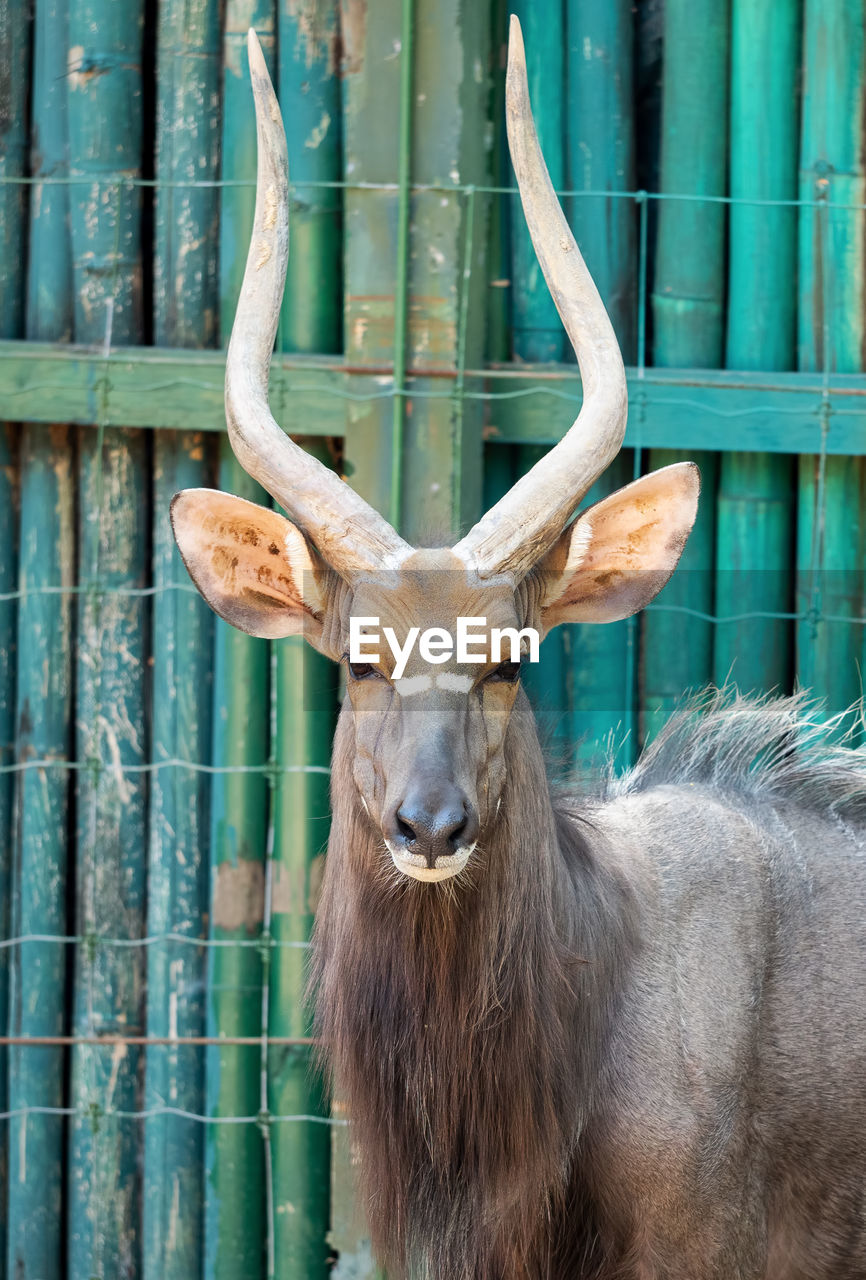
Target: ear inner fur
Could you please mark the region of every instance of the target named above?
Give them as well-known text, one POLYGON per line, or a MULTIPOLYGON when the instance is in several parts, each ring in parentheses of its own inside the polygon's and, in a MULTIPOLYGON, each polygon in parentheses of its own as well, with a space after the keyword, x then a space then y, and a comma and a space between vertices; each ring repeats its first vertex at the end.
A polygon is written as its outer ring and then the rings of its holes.
POLYGON ((293 524, 278 513, 217 490, 185 490, 174 498, 171 512, 174 534, 185 564, 196 585, 217 613, 232 625, 251 634, 271 639, 302 633, 316 645, 326 601, 321 564, 313 548, 293 524))

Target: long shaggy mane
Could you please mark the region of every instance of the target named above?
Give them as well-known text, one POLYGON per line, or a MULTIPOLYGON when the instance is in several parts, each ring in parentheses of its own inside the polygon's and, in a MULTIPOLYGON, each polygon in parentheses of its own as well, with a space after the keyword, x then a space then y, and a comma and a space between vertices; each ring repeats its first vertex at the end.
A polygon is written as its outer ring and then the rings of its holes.
POLYGON ((788 697, 744 697, 731 688, 711 688, 687 700, 642 754, 632 769, 617 778, 610 768, 601 800, 647 791, 657 786, 690 784, 707 787, 722 796, 751 799, 772 804, 794 804, 801 808, 860 821, 866 819, 866 747, 851 747, 852 737, 863 721, 863 707, 857 706, 828 719, 822 717, 822 705, 803 691, 788 697))

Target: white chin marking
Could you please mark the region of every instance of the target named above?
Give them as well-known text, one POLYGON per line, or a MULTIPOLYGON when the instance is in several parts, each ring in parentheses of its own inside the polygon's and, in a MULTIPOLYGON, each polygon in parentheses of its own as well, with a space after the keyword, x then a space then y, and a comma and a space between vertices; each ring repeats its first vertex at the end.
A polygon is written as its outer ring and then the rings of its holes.
POLYGON ((435 867, 429 867, 424 857, 419 854, 402 854, 397 852, 387 840, 386 845, 396 868, 403 874, 416 880, 429 883, 441 881, 457 875, 466 865, 475 847, 475 843, 460 849, 454 854, 437 858, 435 867))

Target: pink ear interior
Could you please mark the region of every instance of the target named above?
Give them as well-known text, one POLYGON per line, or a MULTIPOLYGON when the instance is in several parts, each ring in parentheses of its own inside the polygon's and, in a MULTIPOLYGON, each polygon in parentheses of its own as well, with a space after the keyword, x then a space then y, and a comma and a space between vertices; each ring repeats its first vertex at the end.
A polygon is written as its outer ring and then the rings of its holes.
POLYGON ((191 489, 175 495, 171 510, 172 527, 181 555, 195 585, 218 615, 242 631, 265 638, 278 638, 303 633, 314 642, 321 632, 320 619, 324 604, 311 552, 302 533, 289 521, 277 513, 232 495, 205 489, 191 489))
POLYGON ((612 622, 632 615, 651 601, 669 579, 678 562, 695 519, 700 488, 699 470, 693 463, 678 463, 637 480, 586 510, 563 535, 540 567, 547 577, 542 619, 547 630, 564 622, 612 622))

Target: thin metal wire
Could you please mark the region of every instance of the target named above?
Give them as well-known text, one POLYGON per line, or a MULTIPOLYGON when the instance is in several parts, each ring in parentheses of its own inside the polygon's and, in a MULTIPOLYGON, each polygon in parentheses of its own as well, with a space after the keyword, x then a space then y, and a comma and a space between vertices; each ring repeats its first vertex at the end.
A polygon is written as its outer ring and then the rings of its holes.
MULTIPOLYGON (((820 204, 820 197, 809 199, 800 197, 788 199, 632 190, 601 190, 558 187, 555 191, 560 200, 607 200, 672 202, 754 207, 808 208, 820 204)), ((255 189, 255 179, 168 180, 152 178, 101 178, 84 175, 48 177, 1 175, 0 185, 27 186, 86 186, 92 189, 179 189, 183 190, 237 188, 255 189)), ((290 196, 294 196, 314 190, 371 191, 400 193, 400 181, 378 182, 355 180, 319 180, 289 185, 290 196)), ((519 196, 517 186, 450 182, 410 183, 410 194, 425 192, 466 194, 471 185, 480 195, 519 196)), ((866 203, 828 202, 834 210, 866 212, 866 203)), ((335 214, 339 211, 327 209, 335 214)))
MULTIPOLYGON (((170 1116, 207 1125, 261 1124, 261 1115, 224 1117, 205 1115, 173 1107, 157 1107, 138 1111, 120 1110, 103 1110, 99 1105, 85 1109, 69 1107, 25 1106, 0 1113, 0 1121, 37 1115, 74 1118, 91 1123, 103 1120, 119 1120, 144 1121, 162 1116, 170 1116)), ((347 1127, 349 1122, 339 1117, 299 1114, 269 1116, 269 1123, 309 1123, 331 1127, 347 1127)))

